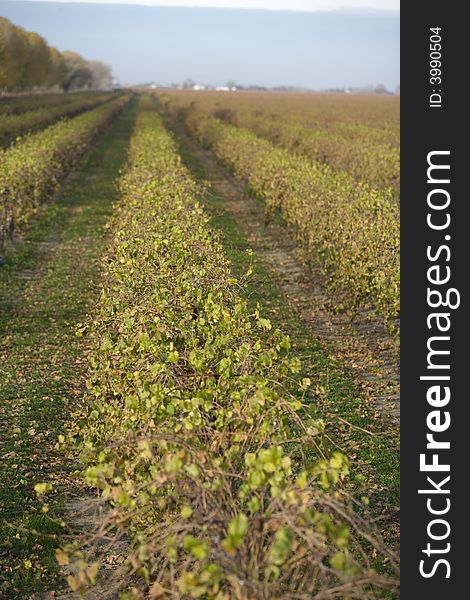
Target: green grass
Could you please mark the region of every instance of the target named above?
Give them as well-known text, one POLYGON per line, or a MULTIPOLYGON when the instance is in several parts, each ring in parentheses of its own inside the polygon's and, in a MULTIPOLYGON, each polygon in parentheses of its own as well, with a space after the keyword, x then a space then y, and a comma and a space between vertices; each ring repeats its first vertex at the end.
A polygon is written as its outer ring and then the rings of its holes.
POLYGON ((37 592, 52 586, 59 575, 53 555, 62 529, 60 521, 67 492, 73 488, 73 459, 55 450, 55 444, 76 404, 83 394, 86 365, 82 338, 75 337, 75 327, 92 308, 98 293, 99 258, 106 243, 103 227, 112 211, 112 204, 117 195, 114 183, 126 159, 128 143, 132 131, 137 105, 134 99, 88 154, 53 202, 42 210, 24 238, 6 253, 6 264, 0 268, 0 357, 2 364, 0 387, 0 458, 2 465, 0 482, 0 596, 7 598, 33 598, 37 592), (41 501, 35 495, 34 484, 51 480, 55 489, 41 501), (48 504, 49 512, 43 512, 43 502, 48 504))
MULTIPOLYGON (((231 263, 236 276, 244 275, 251 264, 253 273, 244 288, 244 293, 253 309, 261 302, 263 312, 271 321, 274 326, 289 334, 296 352, 303 364, 302 377, 308 376, 314 382, 312 388, 315 394, 310 397, 311 412, 325 416, 331 446, 340 449, 352 459, 353 480, 352 491, 357 497, 368 496, 373 515, 379 519, 379 526, 388 542, 395 546, 398 540, 399 470, 398 435, 396 428, 383 417, 377 419, 376 410, 360 393, 351 373, 311 334, 299 315, 286 299, 272 274, 263 261, 254 254, 252 258, 245 251, 250 247, 234 218, 227 209, 223 198, 213 185, 202 200, 210 219, 212 227, 219 231, 225 254, 231 263), (336 414, 350 424, 337 420, 336 414)), ((207 183, 203 167, 182 140, 178 140, 182 157, 196 178, 207 183)))

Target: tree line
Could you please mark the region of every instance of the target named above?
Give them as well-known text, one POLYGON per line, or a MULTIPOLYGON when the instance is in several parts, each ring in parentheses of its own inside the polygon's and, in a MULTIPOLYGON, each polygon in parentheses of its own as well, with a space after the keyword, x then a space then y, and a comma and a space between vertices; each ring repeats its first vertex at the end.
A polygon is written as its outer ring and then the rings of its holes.
POLYGON ((109 66, 99 61, 90 61, 85 59, 77 53, 68 51, 60 52, 55 48, 48 45, 45 39, 37 33, 29 31, 15 25, 5 18, 0 16, 0 87, 9 90, 25 90, 38 87, 43 88, 50 88, 59 87, 66 91, 72 91, 82 89, 107 89, 112 87, 112 72, 109 66))

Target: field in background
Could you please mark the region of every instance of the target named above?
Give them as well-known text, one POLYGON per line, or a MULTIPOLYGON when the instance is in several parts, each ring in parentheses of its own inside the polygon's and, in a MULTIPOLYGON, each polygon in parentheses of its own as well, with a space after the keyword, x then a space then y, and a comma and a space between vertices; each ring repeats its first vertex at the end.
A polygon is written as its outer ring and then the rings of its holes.
POLYGON ((341 170, 347 171, 358 179, 380 188, 392 188, 394 195, 399 196, 399 96, 375 95, 230 92, 225 93, 209 92, 168 92, 161 95, 170 97, 176 105, 183 107, 194 104, 198 109, 235 125, 249 129, 275 143, 341 170))
POLYGON ((398 98, 344 95, 223 93, 162 93, 158 95, 162 106, 173 117, 180 120, 230 168, 264 204, 267 215, 277 211, 291 227, 308 264, 322 264, 329 278, 331 289, 339 292, 338 306, 354 312, 366 308, 374 309, 385 321, 385 327, 398 329, 399 307, 399 158, 398 98))
POLYGON ((183 92, 163 90, 146 94, 120 93, 26 96, 0 100, 0 347, 4 368, 0 391, 1 511, 0 596, 29 597, 69 586, 76 591, 92 589, 90 598, 185 598, 272 600, 304 597, 397 598, 398 485, 399 188, 399 102, 397 97, 306 94, 183 92))

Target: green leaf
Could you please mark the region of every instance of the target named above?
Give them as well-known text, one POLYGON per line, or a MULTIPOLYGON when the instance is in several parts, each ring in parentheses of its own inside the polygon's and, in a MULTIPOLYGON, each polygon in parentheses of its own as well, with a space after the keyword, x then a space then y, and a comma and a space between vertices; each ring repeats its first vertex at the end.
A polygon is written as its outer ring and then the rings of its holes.
POLYGON ((193 536, 189 535, 184 538, 183 542, 183 546, 185 550, 189 552, 198 560, 203 560, 207 557, 208 553, 208 548, 206 542, 201 541, 193 536))

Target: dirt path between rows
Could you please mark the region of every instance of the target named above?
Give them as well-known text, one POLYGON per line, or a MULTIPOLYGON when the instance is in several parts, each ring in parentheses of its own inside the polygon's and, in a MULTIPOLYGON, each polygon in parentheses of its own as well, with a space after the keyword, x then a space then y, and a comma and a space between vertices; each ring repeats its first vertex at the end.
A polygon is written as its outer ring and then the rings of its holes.
POLYGON ((246 195, 242 185, 218 160, 211 151, 198 144, 185 130, 181 124, 172 122, 172 127, 187 151, 196 160, 215 193, 223 198, 225 207, 236 220, 244 236, 254 251, 266 264, 291 305, 296 309, 310 331, 338 359, 350 368, 362 392, 373 405, 379 416, 388 416, 394 424, 399 419, 399 351, 398 342, 385 332, 381 320, 371 311, 361 311, 352 322, 348 314, 335 312, 334 307, 338 301, 326 290, 326 279, 319 266, 313 269, 307 268, 302 261, 292 233, 284 225, 271 222, 266 225, 264 212, 261 202, 246 195))

